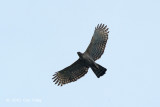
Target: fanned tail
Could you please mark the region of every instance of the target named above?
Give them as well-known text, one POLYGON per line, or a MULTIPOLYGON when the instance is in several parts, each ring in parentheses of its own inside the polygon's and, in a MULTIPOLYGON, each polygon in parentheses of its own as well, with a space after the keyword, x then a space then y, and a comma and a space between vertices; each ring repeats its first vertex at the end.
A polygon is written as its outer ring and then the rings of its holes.
POLYGON ((91 67, 91 68, 97 77, 99 78, 99 77, 104 75, 107 70, 107 69, 98 64, 97 63, 98 67, 99 68, 95 67, 91 67))

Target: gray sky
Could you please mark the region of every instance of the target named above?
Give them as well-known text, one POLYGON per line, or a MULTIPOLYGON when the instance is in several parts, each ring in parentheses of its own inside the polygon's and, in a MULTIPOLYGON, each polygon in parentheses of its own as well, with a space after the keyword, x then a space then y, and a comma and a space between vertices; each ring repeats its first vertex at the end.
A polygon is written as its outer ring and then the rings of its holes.
POLYGON ((0 107, 45 107, 43 106, 50 107, 160 107, 160 89, 159 82, 160 70, 159 66, 160 62, 160 32, 159 28, 160 24, 159 4, 160 4, 159 0, 81 0, 77 1, 73 0, 24 0, 0 0, 0 57, 0 107), (51 78, 54 73, 68 66, 78 59, 76 52, 79 51, 84 52, 90 41, 94 31, 95 26, 100 23, 107 24, 110 29, 109 38, 105 52, 100 60, 96 62, 100 64, 108 69, 107 73, 102 78, 98 79, 91 70, 83 77, 76 82, 59 87, 53 84, 51 78))

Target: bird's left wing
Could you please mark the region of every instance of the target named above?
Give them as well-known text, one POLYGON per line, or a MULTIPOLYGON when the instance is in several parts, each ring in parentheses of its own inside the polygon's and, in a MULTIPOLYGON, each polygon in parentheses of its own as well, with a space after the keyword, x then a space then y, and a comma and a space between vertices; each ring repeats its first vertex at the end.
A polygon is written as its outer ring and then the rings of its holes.
POLYGON ((108 34, 109 32, 107 26, 104 26, 104 24, 100 24, 100 26, 98 23, 98 25, 95 29, 93 36, 89 45, 86 51, 85 50, 85 54, 87 54, 94 60, 96 60, 100 58, 104 52, 105 48, 108 38, 108 34))
POLYGON ((55 84, 61 85, 61 86, 68 83, 73 82, 85 75, 88 71, 88 67, 84 65, 84 63, 79 59, 71 65, 67 67, 62 70, 57 72, 54 74, 52 80, 53 78, 53 82, 55 82, 55 84))

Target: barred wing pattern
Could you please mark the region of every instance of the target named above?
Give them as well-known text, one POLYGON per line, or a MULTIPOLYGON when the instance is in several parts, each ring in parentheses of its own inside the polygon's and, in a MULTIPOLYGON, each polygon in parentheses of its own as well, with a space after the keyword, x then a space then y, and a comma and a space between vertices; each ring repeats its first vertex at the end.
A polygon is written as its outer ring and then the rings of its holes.
POLYGON ((104 24, 100 24, 100 26, 98 23, 98 25, 95 29, 93 36, 89 45, 86 51, 85 50, 85 54, 87 54, 92 58, 93 58, 94 61, 100 58, 104 52, 108 38, 108 34, 109 32, 107 26, 108 25, 104 26, 104 24))
POLYGON ((88 71, 88 67, 84 65, 84 63, 79 59, 71 65, 58 72, 57 72, 54 74, 52 80, 53 78, 53 82, 56 82, 54 83, 59 85, 57 86, 61 85, 61 86, 68 83, 73 82, 85 75, 88 71))

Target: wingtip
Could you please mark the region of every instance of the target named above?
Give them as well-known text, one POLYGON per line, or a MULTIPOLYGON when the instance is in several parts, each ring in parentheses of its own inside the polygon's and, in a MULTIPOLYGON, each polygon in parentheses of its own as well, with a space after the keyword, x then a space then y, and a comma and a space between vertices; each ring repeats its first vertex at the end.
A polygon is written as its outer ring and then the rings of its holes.
POLYGON ((95 27, 98 28, 102 28, 106 29, 107 27, 107 25, 100 23, 102 24, 99 24, 95 27))

